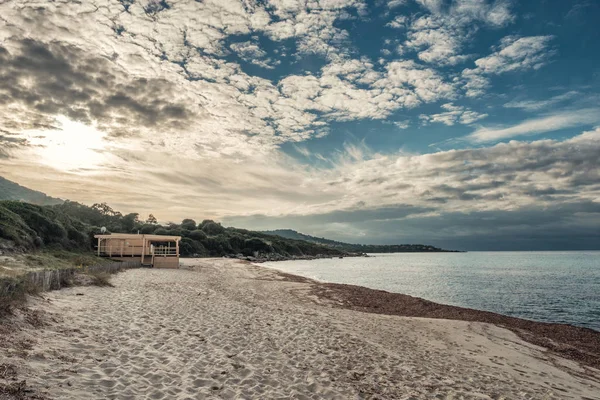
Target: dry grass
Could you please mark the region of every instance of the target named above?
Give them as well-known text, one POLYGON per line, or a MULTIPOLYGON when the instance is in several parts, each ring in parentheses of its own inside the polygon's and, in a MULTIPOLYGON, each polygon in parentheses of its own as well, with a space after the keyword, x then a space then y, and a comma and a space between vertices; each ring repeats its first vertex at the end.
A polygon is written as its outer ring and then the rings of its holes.
POLYGON ((90 284, 95 286, 106 287, 114 287, 114 285, 110 282, 111 274, 104 272, 94 272, 92 273, 88 273, 87 275, 91 276, 91 280, 90 284))
POLYGON ((86 267, 94 265, 101 265, 113 262, 105 258, 96 257, 93 253, 83 253, 53 250, 55 251, 46 250, 27 254, 12 254, 9 256, 0 256, 0 277, 14 277, 26 274, 31 271, 40 270, 49 270, 79 267, 86 267))
POLYGON ((45 397, 35 394, 34 391, 28 388, 25 379, 21 381, 8 384, 4 384, 0 383, 0 400, 8 399, 15 400, 24 400, 28 399, 33 400, 35 399, 40 400, 46 399, 45 397))
POLYGON ((2 363, 4 364, 0 364, 0 378, 4 379, 16 377, 17 375, 17 369, 15 365, 6 363, 2 363))
POLYGON ((19 278, 5 278, 0 280, 0 318, 4 316, 12 314, 13 310, 24 305, 26 301, 27 292, 24 281, 19 278))

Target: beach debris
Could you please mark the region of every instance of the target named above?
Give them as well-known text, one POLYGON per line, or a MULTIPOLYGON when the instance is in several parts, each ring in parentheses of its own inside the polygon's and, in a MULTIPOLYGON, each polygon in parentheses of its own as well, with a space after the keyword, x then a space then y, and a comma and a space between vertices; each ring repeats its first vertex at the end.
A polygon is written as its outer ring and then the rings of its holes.
POLYGON ((17 374, 17 370, 15 365, 6 363, 2 363, 4 364, 0 364, 0 378, 6 379, 15 377, 17 374))

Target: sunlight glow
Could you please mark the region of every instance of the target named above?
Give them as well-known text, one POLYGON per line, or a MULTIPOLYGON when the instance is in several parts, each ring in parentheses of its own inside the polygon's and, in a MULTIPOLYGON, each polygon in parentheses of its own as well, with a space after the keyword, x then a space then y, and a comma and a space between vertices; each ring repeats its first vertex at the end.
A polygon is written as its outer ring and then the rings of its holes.
POLYGON ((106 148, 105 133, 98 130, 95 127, 71 120, 63 116, 58 116, 57 120, 61 125, 60 130, 32 130, 23 132, 22 137, 28 140, 36 155, 40 156, 40 161, 46 165, 60 170, 72 172, 88 172, 100 166, 107 158, 103 152, 106 148))

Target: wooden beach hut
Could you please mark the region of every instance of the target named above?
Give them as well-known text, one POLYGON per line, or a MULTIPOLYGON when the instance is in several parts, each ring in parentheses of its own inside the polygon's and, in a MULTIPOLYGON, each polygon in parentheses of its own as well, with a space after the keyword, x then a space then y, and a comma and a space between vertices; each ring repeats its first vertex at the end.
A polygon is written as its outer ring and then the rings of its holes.
POLYGON ((125 261, 140 261, 142 265, 160 268, 178 268, 179 264, 179 243, 182 237, 178 236, 157 235, 149 234, 128 234, 114 233, 112 234, 102 234, 93 236, 98 240, 97 247, 97 255, 101 257, 107 257, 113 259, 125 261))

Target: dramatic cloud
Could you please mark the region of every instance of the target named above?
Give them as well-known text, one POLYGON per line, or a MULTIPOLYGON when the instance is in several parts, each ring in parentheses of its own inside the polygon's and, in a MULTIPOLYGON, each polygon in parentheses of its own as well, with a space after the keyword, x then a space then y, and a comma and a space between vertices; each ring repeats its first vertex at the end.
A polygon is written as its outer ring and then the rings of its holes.
POLYGON ((333 234, 318 221, 326 221, 345 227, 343 232, 336 232, 335 236, 341 239, 359 241, 365 236, 376 242, 385 240, 391 236, 397 241, 399 231, 406 240, 428 239, 444 244, 472 243, 484 248, 514 248, 516 241, 523 240, 519 248, 526 248, 534 242, 540 248, 550 248, 556 241, 543 244, 541 238, 552 237, 552 231, 544 231, 549 227, 570 226, 573 241, 586 237, 583 248, 590 245, 591 237, 599 237, 594 227, 600 220, 600 169, 597 164, 600 151, 600 128, 564 141, 543 140, 532 142, 512 142, 487 148, 448 151, 425 155, 371 156, 365 160, 361 152, 358 164, 339 163, 327 184, 345 193, 353 193, 352 198, 345 197, 341 204, 347 204, 344 211, 327 211, 327 207, 322 207, 319 213, 302 213, 294 215, 262 215, 230 217, 225 221, 234 224, 272 229, 287 226, 297 226, 315 234, 333 234), (540 235, 537 240, 527 241, 527 235, 540 235), (494 245, 492 240, 503 240, 494 245))
POLYGON ((0 2, 0 175, 57 197, 90 203, 106 201, 119 210, 156 214, 162 221, 186 217, 227 219, 231 221, 289 221, 317 232, 381 239, 376 226, 392 228, 399 220, 410 230, 421 220, 429 235, 443 230, 433 221, 443 215, 451 226, 472 235, 476 215, 498 218, 514 213, 536 219, 535 207, 557 210, 564 204, 563 226, 587 226, 582 213, 592 214, 599 197, 597 175, 598 131, 580 132, 600 124, 597 90, 584 54, 579 53, 583 73, 561 70, 561 63, 553 63, 565 46, 552 27, 537 36, 523 36, 525 19, 518 2, 497 0, 399 0, 370 2, 363 0, 292 0, 118 1, 46 2, 17 0, 0 2), (507 139, 566 129, 563 141, 501 142, 507 139), (563 82, 529 81, 532 70, 540 74, 548 69, 563 82), (454 145, 454 149, 430 154, 432 141, 454 145), (508 77, 516 79, 511 93, 503 92, 508 77))
POLYGON ((190 113, 184 104, 187 99, 177 93, 172 84, 162 79, 131 78, 119 71, 107 59, 100 57, 89 57, 81 50, 72 46, 55 43, 46 44, 25 38, 10 50, 0 47, 0 102, 13 112, 2 114, 3 127, 13 130, 49 126, 53 125, 53 116, 62 115, 87 123, 97 122, 116 135, 130 133, 129 125, 138 125, 159 128, 171 128, 180 129, 190 113), (127 118, 127 125, 121 122, 127 118))

